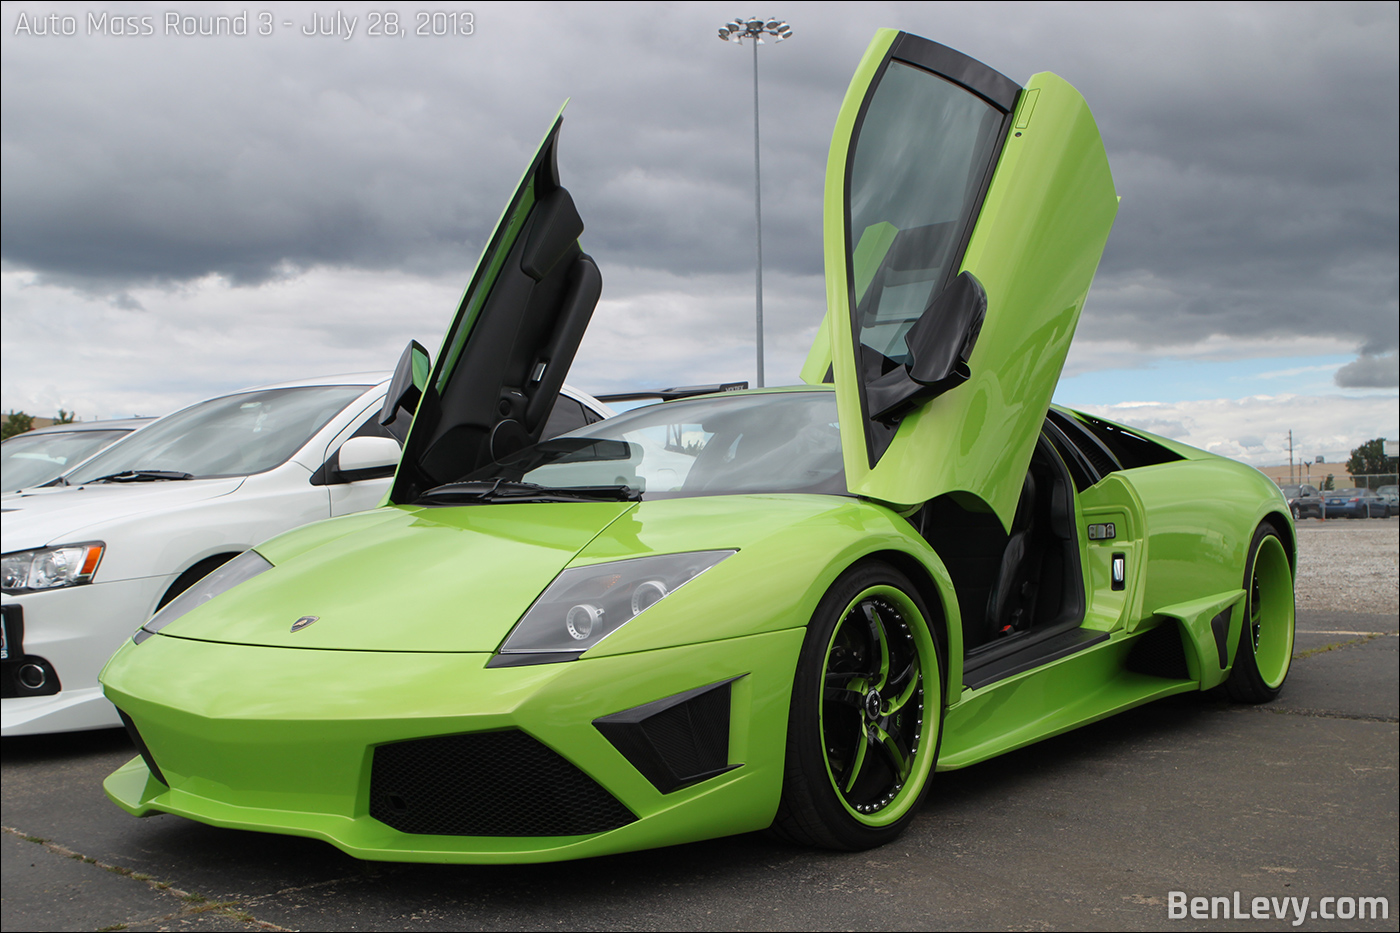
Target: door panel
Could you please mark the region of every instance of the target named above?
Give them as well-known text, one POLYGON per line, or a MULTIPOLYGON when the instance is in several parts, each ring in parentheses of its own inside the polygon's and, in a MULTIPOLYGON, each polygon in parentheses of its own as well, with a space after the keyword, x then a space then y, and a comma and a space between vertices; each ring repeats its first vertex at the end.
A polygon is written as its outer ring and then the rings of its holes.
POLYGON ((514 450, 539 440, 601 292, 601 275, 577 242, 584 226, 569 192, 558 183, 557 145, 562 115, 546 136, 496 228, 461 301, 417 410, 390 501, 411 502, 423 489, 454 480, 514 450))
MULTIPOLYGON (((1030 457, 1118 204, 1095 122, 1077 91, 1053 74, 1036 75, 1022 94, 1009 79, 947 48, 904 34, 881 31, 858 70, 838 120, 828 164, 824 222, 828 307, 824 326, 838 398, 848 485, 853 493, 896 504, 914 504, 951 491, 969 492, 988 504, 1009 529, 1030 457), (956 377, 925 385, 910 376, 912 331, 953 342, 936 349, 963 356, 956 377), (938 328, 945 297, 965 271, 986 295, 985 317, 954 328, 938 328)), ((815 344, 802 378, 816 382, 822 349, 815 344)))

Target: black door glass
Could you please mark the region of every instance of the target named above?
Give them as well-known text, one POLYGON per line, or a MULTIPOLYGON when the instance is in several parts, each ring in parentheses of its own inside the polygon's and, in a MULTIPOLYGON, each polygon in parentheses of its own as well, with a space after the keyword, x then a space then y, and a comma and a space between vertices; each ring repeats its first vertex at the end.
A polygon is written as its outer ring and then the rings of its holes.
POLYGON ((909 361, 904 336, 955 272, 961 250, 1001 128, 1003 113, 967 90, 925 70, 892 60, 866 108, 853 155, 849 186, 847 243, 854 328, 861 350, 863 377, 868 380, 909 361))

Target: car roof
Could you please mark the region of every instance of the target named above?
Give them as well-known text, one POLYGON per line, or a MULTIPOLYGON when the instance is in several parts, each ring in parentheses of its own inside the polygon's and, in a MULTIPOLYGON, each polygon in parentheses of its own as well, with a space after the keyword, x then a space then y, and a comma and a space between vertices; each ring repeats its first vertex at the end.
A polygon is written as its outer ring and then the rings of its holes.
POLYGON ((112 419, 82 422, 73 422, 40 427, 16 436, 29 436, 41 434, 47 434, 110 430, 133 430, 154 420, 155 416, 144 416, 120 419, 112 419))
POLYGON ((332 375, 258 385, 210 396, 214 398, 245 392, 287 388, 350 385, 376 386, 389 380, 392 374, 384 371, 365 372, 332 375))

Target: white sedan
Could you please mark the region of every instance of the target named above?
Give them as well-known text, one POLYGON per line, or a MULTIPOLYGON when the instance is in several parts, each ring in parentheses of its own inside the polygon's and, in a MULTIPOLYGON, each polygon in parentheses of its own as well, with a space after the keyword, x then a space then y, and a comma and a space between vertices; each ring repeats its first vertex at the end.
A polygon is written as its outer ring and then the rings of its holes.
MULTIPOLYGON (((108 658, 154 611, 227 560, 270 537, 309 522, 377 506, 389 485, 412 416, 400 408, 386 427, 379 422, 389 379, 378 372, 283 383, 212 398, 167 416, 115 444, 65 474, 66 484, 4 496, 0 548, 3 553, 3 649, 0 653, 1 723, 4 736, 71 731, 120 725, 116 710, 103 697, 96 677, 108 658)), ((612 412, 595 399, 566 387, 543 429, 547 437, 605 418, 612 412)))

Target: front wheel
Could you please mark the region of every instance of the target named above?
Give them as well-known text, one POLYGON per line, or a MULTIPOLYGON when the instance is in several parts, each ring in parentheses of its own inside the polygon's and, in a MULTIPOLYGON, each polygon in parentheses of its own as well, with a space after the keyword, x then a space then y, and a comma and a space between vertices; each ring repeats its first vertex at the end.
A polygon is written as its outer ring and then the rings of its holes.
POLYGON ((1228 696, 1237 702, 1260 703, 1271 701, 1277 696, 1289 671, 1294 641, 1295 606, 1292 570, 1282 543, 1274 529, 1265 523, 1256 530, 1249 549, 1243 584, 1246 594, 1246 613, 1234 664, 1225 685, 1228 696))
POLYGON ((822 599, 808 629, 798 661, 790 709, 783 792, 773 831, 790 841, 842 850, 865 850, 893 840, 908 826, 924 796, 938 753, 943 707, 942 671, 925 604, 908 578, 889 564, 871 561, 847 569, 822 599))

